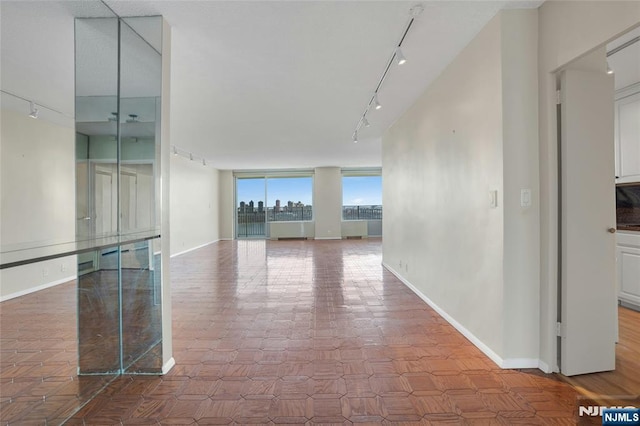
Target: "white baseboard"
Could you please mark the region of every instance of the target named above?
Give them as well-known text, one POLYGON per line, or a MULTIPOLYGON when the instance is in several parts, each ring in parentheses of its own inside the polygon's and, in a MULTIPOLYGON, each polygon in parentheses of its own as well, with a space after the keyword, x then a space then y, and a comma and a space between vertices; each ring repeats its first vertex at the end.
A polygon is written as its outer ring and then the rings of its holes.
POLYGON ((540 360, 536 358, 506 358, 508 359, 503 359, 502 364, 499 366, 504 369, 526 369, 539 368, 540 360))
POLYGON ((343 238, 340 236, 338 237, 314 237, 314 239, 319 240, 340 240, 343 238))
POLYGON ((171 255, 170 258, 176 257, 207 246, 215 243, 220 241, 220 239, 216 239, 216 240, 208 242, 204 244, 194 247, 188 249, 171 255))
POLYGON ((62 284, 77 279, 76 275, 66 277, 55 281, 43 284, 39 286, 33 287, 13 293, 0 297, 0 302, 1 302, 36 292, 42 290, 62 284))
POLYGON ((383 261, 382 265, 400 280, 404 284, 431 307, 449 323, 477 347, 497 365, 501 368, 507 369, 530 368, 539 368, 540 363, 539 359, 520 358, 504 359, 497 354, 470 331, 452 317, 446 312, 387 264, 383 261))
POLYGON ((162 369, 162 373, 163 375, 168 373, 175 365, 176 363, 174 358, 172 357, 163 365, 162 369))
POLYGON ((541 360, 538 360, 538 364, 537 368, 548 374, 551 373, 553 373, 553 371, 548 364, 541 360))

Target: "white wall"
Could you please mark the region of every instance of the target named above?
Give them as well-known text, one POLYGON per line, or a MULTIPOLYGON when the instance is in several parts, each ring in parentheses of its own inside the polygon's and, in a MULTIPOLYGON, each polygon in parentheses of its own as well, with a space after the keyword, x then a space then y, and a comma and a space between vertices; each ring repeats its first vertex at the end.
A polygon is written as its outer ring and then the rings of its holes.
MULTIPOLYGON (((34 14, 34 5, 27 2, 3 2, 0 12, 2 36, 1 86, 2 90, 48 106, 56 111, 40 107, 40 117, 37 121, 26 116, 30 110, 27 101, 2 93, 0 152, 0 242, 3 247, 14 244, 56 239, 72 241, 75 237, 75 148, 73 124, 74 76, 73 16, 67 11, 49 3, 39 8, 39 14, 34 14), (42 27, 56 29, 43 38, 42 27), (50 64, 45 73, 43 64, 50 64)), ((0 271, 0 300, 12 297, 72 279, 76 273, 75 256, 0 271)))
POLYGON ((539 205, 538 112, 537 91, 538 15, 536 11, 511 11, 503 13, 502 26, 502 92, 503 114, 503 162, 504 258, 503 262, 504 284, 503 302, 505 311, 504 334, 504 359, 538 359, 539 341, 539 259, 540 255, 539 230, 540 213, 539 205), (531 191, 531 207, 521 207, 521 192, 524 188, 531 191))
POLYGON ((171 182, 170 193, 171 231, 170 235, 172 256, 219 240, 219 175, 218 170, 180 156, 171 155, 171 182))
POLYGON ((234 238, 234 190, 234 181, 233 172, 229 170, 221 170, 219 173, 219 225, 220 239, 230 240, 234 238))
POLYGON ((315 239, 341 239, 342 191, 342 175, 340 167, 320 167, 315 169, 313 202, 315 227, 315 239))
POLYGON ((539 133, 541 233, 540 231, 541 255, 540 275, 541 279, 540 294, 541 305, 540 318, 540 358, 546 371, 557 370, 556 359, 557 353, 555 331, 557 300, 558 243, 557 162, 555 106, 555 93, 556 85, 554 72, 560 67, 617 37, 631 28, 640 24, 640 1, 598 1, 582 2, 560 1, 547 1, 539 8, 539 62, 538 66, 539 90, 539 133))
POLYGON ((385 209, 383 224, 383 260, 387 266, 435 306, 500 365, 512 367, 537 365, 537 316, 530 317, 538 308, 536 294, 539 288, 535 273, 538 264, 536 255, 537 209, 522 211, 519 206, 520 188, 529 188, 536 192, 537 160, 535 153, 537 136, 535 56, 536 48, 536 10, 503 12, 496 16, 459 55, 402 118, 383 137, 383 202, 385 209), (490 208, 489 191, 498 191, 497 208, 490 208), (533 277, 524 277, 520 270, 535 272, 533 277))
MULTIPOLYGON (((3 107, 1 111, 1 151, 0 227, 1 243, 4 249, 19 244, 40 245, 48 241, 67 242, 75 240, 75 134, 73 126, 62 126, 43 117, 35 120, 27 116, 28 108, 20 112, 5 107, 13 102, 3 94, 3 107)), ((77 267, 75 255, 50 261, 0 270, 0 301, 75 278, 77 267)))

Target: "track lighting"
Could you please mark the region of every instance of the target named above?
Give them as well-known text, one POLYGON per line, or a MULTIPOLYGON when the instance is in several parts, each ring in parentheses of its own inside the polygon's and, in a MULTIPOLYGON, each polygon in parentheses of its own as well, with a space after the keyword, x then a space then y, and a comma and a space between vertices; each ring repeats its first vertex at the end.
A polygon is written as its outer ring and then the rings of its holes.
POLYGON ((193 161, 194 161, 194 157, 192 153, 190 153, 189 156, 190 160, 193 161))
POLYGON ((613 68, 612 70, 608 64, 607 66, 607 74, 612 75, 610 74, 614 74, 613 68))
POLYGON ((202 165, 205 166, 206 166, 206 161, 203 157, 202 161, 202 165))
POLYGON ((379 102, 377 94, 377 92, 376 92, 373 99, 372 104, 374 108, 374 109, 378 110, 382 108, 382 106, 379 102))
POLYGON ((173 149, 173 155, 177 156, 178 155, 178 151, 176 146, 174 146, 173 149))
POLYGON ((128 123, 133 123, 138 122, 138 115, 134 114, 129 114, 129 116, 130 118, 125 121, 128 123))
POLYGON ((36 105, 32 100, 30 103, 30 112, 28 116, 32 118, 37 119, 39 114, 39 110, 36 106, 36 105))
POLYGON ((407 23, 403 32, 396 45, 396 47, 392 53, 384 71, 378 82, 378 83, 373 92, 374 93, 357 123, 353 136, 353 142, 357 144, 357 133, 361 128, 361 126, 369 127, 370 125, 366 117, 367 113, 372 109, 378 110, 383 108, 378 99, 378 92, 385 81, 388 73, 392 67, 394 61, 399 65, 403 65, 407 61, 401 49, 406 37, 415 21, 424 11, 424 6, 418 4, 410 8, 408 15, 409 15, 407 23))
POLYGON ((403 65, 405 62, 406 64, 406 59, 403 54, 400 47, 398 46, 396 49, 395 55, 395 59, 396 59, 398 65, 403 65))
POLYGON ((110 117, 108 117, 108 121, 113 121, 113 122, 117 121, 118 115, 118 113, 116 112, 111 112, 112 116, 110 117))

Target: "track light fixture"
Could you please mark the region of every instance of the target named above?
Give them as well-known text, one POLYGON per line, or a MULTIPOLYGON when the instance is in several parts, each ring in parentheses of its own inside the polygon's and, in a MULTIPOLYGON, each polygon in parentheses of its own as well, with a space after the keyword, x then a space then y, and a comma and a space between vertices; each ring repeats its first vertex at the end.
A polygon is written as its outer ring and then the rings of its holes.
POLYGON ((614 74, 613 68, 612 70, 608 64, 607 66, 607 71, 606 71, 608 75, 614 74))
POLYGON ((178 154, 178 150, 176 146, 173 146, 173 153, 176 157, 178 154))
POLYGON ((406 59, 403 54, 401 48, 398 46, 396 49, 395 55, 395 59, 396 59, 398 65, 402 65, 406 63, 406 59))
POLYGON ((39 114, 39 110, 36 105, 33 101, 30 101, 30 112, 28 116, 34 119, 37 119, 39 114))
POLYGON ((374 96, 373 101, 372 103, 375 110, 378 110, 382 108, 382 106, 379 102, 377 92, 376 92, 374 96))
POLYGON ((424 11, 424 7, 418 3, 410 9, 408 14, 409 18, 404 31, 392 54, 382 75, 375 89, 372 97, 366 107, 357 124, 353 134, 353 142, 358 143, 358 132, 362 126, 369 127, 370 123, 366 117, 371 108, 378 110, 383 108, 378 99, 378 92, 382 85, 388 73, 394 62, 398 65, 404 65, 407 61, 401 49, 403 43, 412 25, 417 17, 424 11))

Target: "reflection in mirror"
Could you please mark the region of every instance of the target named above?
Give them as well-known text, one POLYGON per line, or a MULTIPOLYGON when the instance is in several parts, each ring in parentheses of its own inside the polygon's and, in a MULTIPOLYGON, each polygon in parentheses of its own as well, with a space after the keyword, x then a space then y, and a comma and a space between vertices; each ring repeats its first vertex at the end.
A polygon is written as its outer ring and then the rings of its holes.
MULTIPOLYGON (((120 233, 137 232, 156 227, 160 211, 160 198, 154 195, 160 193, 160 130, 161 62, 160 49, 154 48, 141 34, 153 41, 161 39, 162 25, 160 17, 125 18, 121 23, 120 78, 120 150, 120 190, 119 195, 120 217, 120 233)), ((122 338, 123 373, 157 373, 162 369, 160 283, 161 271, 159 243, 158 239, 122 247, 121 258, 122 287, 123 299, 122 312, 123 318, 122 338)))
MULTIPOLYGON (((118 180, 117 166, 118 66, 118 19, 114 18, 75 19, 76 70, 76 240, 89 240, 99 236, 117 235, 117 208, 118 180)), ((118 260, 118 247, 78 254, 78 374, 117 374, 120 370, 119 314, 120 310, 118 260)))
MULTIPOLYGON (((126 241, 128 236, 146 231, 158 234, 160 211, 160 149, 161 46, 154 46, 161 38, 162 22, 160 17, 112 19, 76 19, 76 72, 77 238, 93 238, 109 235, 117 235, 126 241)), ((91 374, 118 372, 135 374, 158 373, 162 371, 162 344, 160 239, 156 238, 78 255, 78 269, 80 374, 91 374)))

